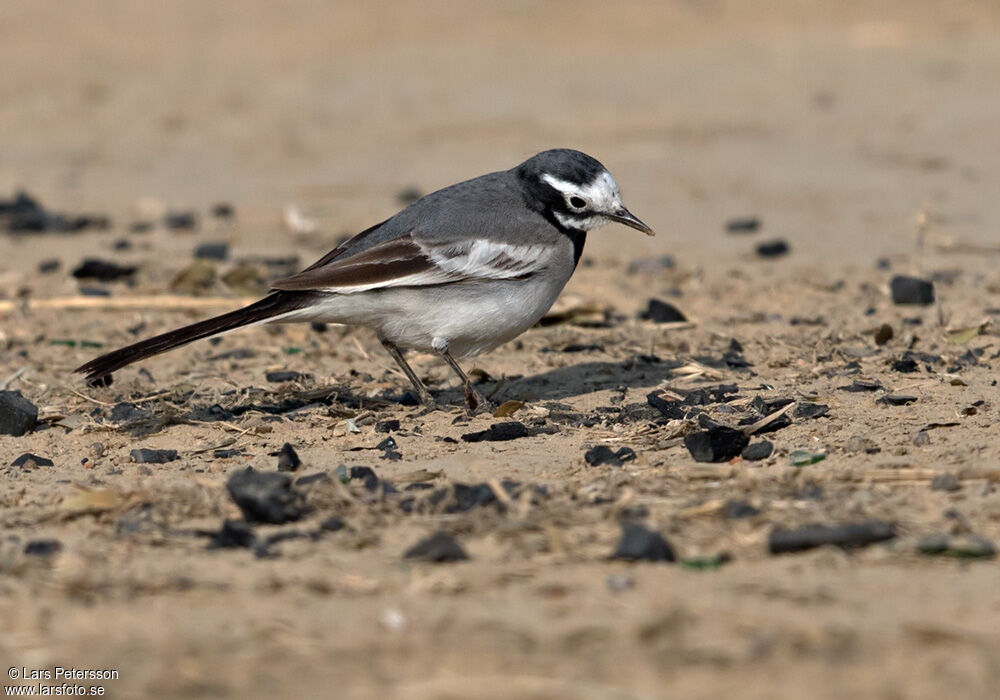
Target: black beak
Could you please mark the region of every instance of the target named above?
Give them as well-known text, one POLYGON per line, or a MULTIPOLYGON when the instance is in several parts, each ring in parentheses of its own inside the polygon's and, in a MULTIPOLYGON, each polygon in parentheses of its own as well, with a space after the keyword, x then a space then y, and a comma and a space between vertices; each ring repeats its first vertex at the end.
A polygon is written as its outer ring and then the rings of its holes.
POLYGON ((654 236, 655 232, 646 224, 639 219, 625 208, 621 207, 619 210, 608 216, 612 220, 643 232, 650 236, 654 236))

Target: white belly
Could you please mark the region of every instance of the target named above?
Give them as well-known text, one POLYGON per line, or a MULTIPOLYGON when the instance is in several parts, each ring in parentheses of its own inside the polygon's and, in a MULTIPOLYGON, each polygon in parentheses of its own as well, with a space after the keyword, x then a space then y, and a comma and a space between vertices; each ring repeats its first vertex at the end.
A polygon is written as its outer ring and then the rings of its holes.
POLYGON ((304 320, 365 326, 374 329, 380 337, 404 348, 432 352, 443 340, 453 356, 460 357, 474 356, 493 349, 519 335, 536 323, 551 307, 568 280, 568 276, 548 274, 526 280, 475 282, 424 287, 392 288, 352 294, 332 295, 321 304, 282 317, 277 321, 297 321, 304 320))

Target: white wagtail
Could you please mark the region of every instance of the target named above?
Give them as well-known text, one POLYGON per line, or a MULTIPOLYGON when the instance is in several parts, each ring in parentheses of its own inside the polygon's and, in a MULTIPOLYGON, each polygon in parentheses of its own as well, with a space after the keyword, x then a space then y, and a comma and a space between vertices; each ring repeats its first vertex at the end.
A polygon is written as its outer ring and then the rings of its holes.
POLYGON ((513 339, 536 323, 550 308, 578 265, 588 231, 610 222, 619 222, 653 236, 653 231, 624 207, 615 179, 599 161, 577 150, 556 149, 543 151, 510 170, 487 174, 428 194, 390 218, 350 238, 302 272, 274 283, 268 296, 244 308, 168 332, 97 357, 78 368, 93 385, 109 384, 111 373, 134 362, 199 339, 258 323, 319 322, 370 327, 409 379, 423 404, 433 407, 433 397, 403 357, 402 350, 411 349, 438 354, 461 378, 470 410, 488 405, 454 358, 476 356, 513 339))

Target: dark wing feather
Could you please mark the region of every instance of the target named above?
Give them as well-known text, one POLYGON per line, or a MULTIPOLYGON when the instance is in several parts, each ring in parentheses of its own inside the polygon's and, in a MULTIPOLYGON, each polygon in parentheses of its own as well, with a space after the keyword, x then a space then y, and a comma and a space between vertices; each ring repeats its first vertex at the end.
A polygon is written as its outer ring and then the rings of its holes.
POLYGON ((274 289, 286 291, 311 290, 326 290, 348 293, 386 286, 404 286, 408 284, 430 284, 450 281, 453 277, 439 268, 413 239, 412 235, 408 234, 380 244, 358 253, 339 259, 331 254, 329 262, 322 265, 315 265, 293 276, 276 282, 272 285, 274 289))

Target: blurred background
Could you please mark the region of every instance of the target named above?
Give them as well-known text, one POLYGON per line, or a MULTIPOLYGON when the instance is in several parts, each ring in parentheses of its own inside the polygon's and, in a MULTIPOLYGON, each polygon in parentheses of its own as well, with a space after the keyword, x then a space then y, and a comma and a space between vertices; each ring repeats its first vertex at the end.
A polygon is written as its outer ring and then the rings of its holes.
POLYGON ((0 3, 0 198, 24 189, 52 208, 105 212, 125 225, 143 197, 170 207, 204 210, 220 200, 236 205, 246 245, 274 246, 283 206, 293 201, 320 224, 325 244, 395 212, 398 192, 410 187, 425 192, 490 170, 505 169, 543 148, 568 145, 592 153, 615 173, 630 206, 662 234, 652 241, 611 229, 592 237, 591 255, 614 254, 625 240, 634 254, 677 252, 700 262, 741 254, 723 234, 724 222, 733 216, 760 216, 767 232, 791 240, 794 254, 820 263, 835 255, 852 262, 912 245, 915 214, 931 208, 956 235, 995 238, 1000 220, 996 199, 1000 145, 1000 52, 998 3, 908 0, 875 2, 656 0, 541 2, 522 0, 392 2, 117 0, 51 4, 25 0, 0 3))

